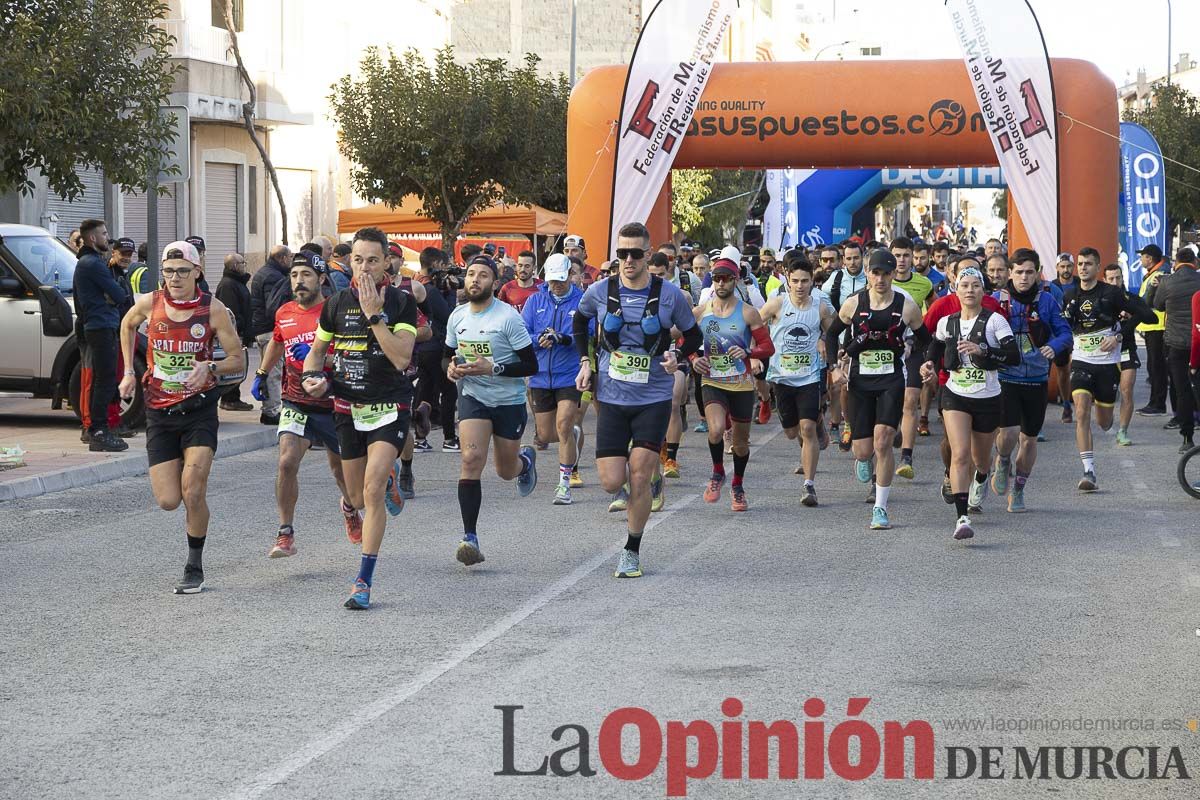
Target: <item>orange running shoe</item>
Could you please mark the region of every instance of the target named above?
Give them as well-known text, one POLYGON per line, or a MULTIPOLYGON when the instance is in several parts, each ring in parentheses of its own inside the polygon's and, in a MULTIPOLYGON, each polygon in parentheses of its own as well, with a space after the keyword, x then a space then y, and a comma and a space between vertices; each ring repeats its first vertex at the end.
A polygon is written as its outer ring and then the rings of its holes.
POLYGON ((725 474, 714 472, 711 477, 703 496, 705 501, 709 503, 714 503, 719 500, 722 488, 726 478, 725 474))
POLYGON ((340 506, 344 519, 347 536, 350 542, 355 545, 360 545, 362 540, 362 519, 360 513, 352 507, 347 505, 342 499, 340 506))
POLYGON ((769 422, 771 417, 771 409, 769 401, 764 400, 760 400, 757 421, 760 424, 765 424, 769 422))
POLYGON ((731 486, 731 509, 735 512, 744 512, 748 510, 748 504, 743 486, 739 484, 731 486))

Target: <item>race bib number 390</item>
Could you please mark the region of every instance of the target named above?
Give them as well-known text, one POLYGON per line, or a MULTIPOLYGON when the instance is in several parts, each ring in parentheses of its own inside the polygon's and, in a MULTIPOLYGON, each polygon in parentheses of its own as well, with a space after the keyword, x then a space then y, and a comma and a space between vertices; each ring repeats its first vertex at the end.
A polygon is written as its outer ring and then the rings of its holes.
POLYGON ((648 384, 651 356, 647 354, 626 353, 619 351, 615 351, 610 354, 608 372, 608 376, 613 379, 628 383, 648 384))
POLYGON ((894 374, 894 353, 890 350, 866 350, 859 354, 858 358, 859 364, 859 374, 873 376, 894 374))

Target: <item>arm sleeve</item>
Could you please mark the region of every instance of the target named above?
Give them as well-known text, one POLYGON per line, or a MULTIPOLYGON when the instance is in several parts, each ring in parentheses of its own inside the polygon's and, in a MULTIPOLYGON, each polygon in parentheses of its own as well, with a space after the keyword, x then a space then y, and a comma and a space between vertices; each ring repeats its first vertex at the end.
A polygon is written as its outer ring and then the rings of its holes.
POLYGON ((1004 318, 998 315, 994 315, 989 321, 986 338, 990 339, 988 355, 981 364, 985 369, 994 370, 1004 366, 1014 367, 1019 365, 1021 361, 1020 350, 1009 324, 1004 318), (994 349, 990 342, 996 343, 994 349))
POLYGON ((520 361, 499 365, 498 375, 506 377, 529 377, 537 374, 538 370, 537 358, 532 344, 528 344, 515 352, 520 361))
POLYGON ((749 357, 763 361, 770 358, 775 353, 775 348, 768 329, 764 326, 756 329, 751 329, 751 333, 754 343, 749 352, 749 357))
POLYGON ((840 318, 840 314, 835 311, 834 319, 825 335, 826 349, 826 354, 827 360, 831 363, 836 362, 840 346, 840 340, 841 336, 848 328, 845 322, 840 318))
POLYGON ((693 354, 699 351, 703 343, 703 337, 698 326, 694 322, 693 316, 693 324, 687 329, 682 331, 682 341, 677 349, 677 355, 680 360, 687 359, 693 354))
POLYGON ((572 318, 572 332, 574 339, 576 349, 581 359, 589 357, 590 338, 589 331, 589 318, 582 313, 582 303, 580 309, 572 318))
POLYGON ((918 352, 927 349, 932 338, 927 327, 922 323, 920 326, 912 331, 914 342, 918 352))
POLYGON ((925 359, 934 363, 935 367, 940 370, 942 367, 945 348, 945 339, 946 333, 945 328, 939 320, 934 329, 930 341, 926 350, 925 359))
POLYGON ((393 298, 396 317, 388 313, 388 327, 393 333, 403 331, 416 335, 417 321, 417 305, 411 295, 403 294, 397 290, 393 298))

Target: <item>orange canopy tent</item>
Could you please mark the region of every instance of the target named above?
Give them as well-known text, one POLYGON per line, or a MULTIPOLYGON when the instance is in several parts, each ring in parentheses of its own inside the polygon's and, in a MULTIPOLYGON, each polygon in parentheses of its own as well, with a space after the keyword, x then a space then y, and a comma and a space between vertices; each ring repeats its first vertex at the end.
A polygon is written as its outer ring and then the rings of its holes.
MULTIPOLYGON (((462 228, 462 233, 484 233, 497 234, 510 233, 553 236, 566 233, 566 215, 532 205, 511 205, 499 203, 470 217, 462 228)), ((338 211, 338 234, 352 233, 360 228, 370 226, 378 227, 388 234, 426 234, 438 232, 438 224, 416 213, 421 201, 416 196, 408 195, 400 206, 395 209, 383 204, 338 211)))

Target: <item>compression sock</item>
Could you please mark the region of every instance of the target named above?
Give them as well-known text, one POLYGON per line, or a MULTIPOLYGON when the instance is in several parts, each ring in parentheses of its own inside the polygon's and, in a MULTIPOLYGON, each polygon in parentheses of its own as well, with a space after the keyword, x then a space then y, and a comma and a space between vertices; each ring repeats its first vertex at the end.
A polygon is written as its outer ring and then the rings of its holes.
POLYGON ((881 486, 877 484, 875 492, 876 495, 875 506, 886 510, 890 492, 890 486, 881 486))
POLYGON ((636 553, 640 553, 640 542, 642 537, 642 533, 635 534, 631 532, 627 532, 627 541, 624 549, 626 549, 636 553))
POLYGON ((968 493, 964 492, 954 493, 954 501, 957 517, 968 516, 968 493))
POLYGON ((713 472, 724 476, 725 472, 723 461, 724 451, 724 445, 721 440, 716 443, 709 443, 709 448, 713 463, 713 472))
POLYGON ((1083 466, 1084 472, 1095 472, 1094 457, 1094 451, 1081 451, 1080 455, 1083 466))
POLYGON ((357 579, 362 581, 369 587, 372 585, 373 575, 378 556, 377 554, 363 554, 361 557, 360 568, 357 579))
POLYGON ((191 567, 202 568, 202 551, 207 537, 197 537, 187 534, 188 554, 187 561, 187 565, 191 567))
POLYGON ((479 480, 460 479, 458 486, 458 496, 465 533, 472 534, 477 532, 477 522, 482 499, 481 484, 479 480))
POLYGON ((734 467, 734 477, 732 481, 732 486, 738 486, 742 485, 744 475, 750 456, 748 452, 743 456, 740 456, 735 453, 733 457, 734 467))
POLYGON ((679 442, 673 442, 675 443, 667 442, 667 457, 672 460, 676 460, 680 444, 679 442))

